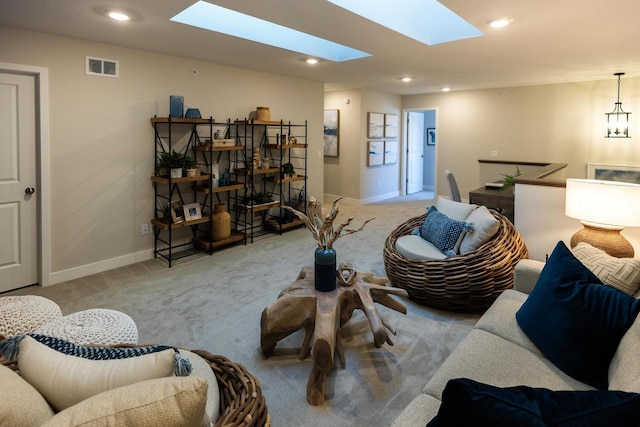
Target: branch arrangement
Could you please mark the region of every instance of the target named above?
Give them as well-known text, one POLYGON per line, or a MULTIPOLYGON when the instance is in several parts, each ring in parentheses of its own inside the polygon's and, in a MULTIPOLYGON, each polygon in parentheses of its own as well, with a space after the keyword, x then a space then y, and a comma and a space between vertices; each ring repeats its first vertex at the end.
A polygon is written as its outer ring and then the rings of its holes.
POLYGON ((306 227, 311 233, 319 248, 324 250, 331 249, 334 243, 339 237, 361 231, 367 223, 373 220, 374 218, 369 219, 364 222, 360 228, 356 229, 345 228, 352 222, 353 218, 350 218, 345 222, 334 228, 334 221, 338 213, 338 202, 341 198, 334 200, 331 210, 323 220, 321 204, 314 197, 310 197, 307 206, 307 211, 308 215, 302 212, 288 206, 283 206, 292 212, 305 223, 306 227))

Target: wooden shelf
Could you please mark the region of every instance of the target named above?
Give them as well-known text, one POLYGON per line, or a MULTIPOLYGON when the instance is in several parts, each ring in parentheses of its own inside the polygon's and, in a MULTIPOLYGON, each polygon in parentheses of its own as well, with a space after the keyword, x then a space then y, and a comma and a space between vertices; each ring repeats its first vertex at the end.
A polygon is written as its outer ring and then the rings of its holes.
POLYGON ((211 152, 234 151, 241 151, 245 149, 244 145, 224 146, 201 145, 193 147, 196 151, 211 152))
POLYGON ((208 250, 214 248, 225 246, 230 244, 243 241, 245 238, 245 234, 241 232, 235 230, 231 230, 231 234, 229 238, 218 241, 211 241, 204 236, 198 237, 194 239, 194 244, 199 247, 203 249, 208 250))
POLYGON ((285 183, 305 180, 308 177, 304 176, 298 175, 294 177, 281 178, 271 177, 265 177, 264 180, 266 181, 278 183, 285 183))
POLYGON ((235 120, 234 123, 239 124, 243 124, 264 125, 281 125, 281 123, 284 127, 285 125, 283 122, 279 121, 273 121, 253 120, 235 120))
POLYGON ((211 188, 203 186, 196 186, 196 190, 203 193, 207 194, 214 193, 223 192, 241 189, 247 188, 247 183, 233 183, 230 185, 211 188))
POLYGON ((237 205, 236 208, 245 211, 251 211, 256 212, 271 209, 269 208, 279 207, 280 205, 280 201, 276 201, 272 202, 249 206, 242 204, 237 205))
POLYGON ((174 183, 182 183, 191 182, 206 181, 211 179, 211 175, 207 174, 202 174, 197 176, 191 177, 171 178, 159 176, 151 176, 151 181, 156 182, 161 184, 165 184, 174 183))
POLYGON ((268 148, 273 149, 282 149, 303 148, 307 148, 307 144, 301 144, 295 143, 297 144, 283 144, 285 145, 279 144, 268 144, 264 145, 268 148))
POLYGON ((203 213, 202 218, 194 220, 188 221, 184 221, 180 223, 173 223, 168 220, 170 219, 164 218, 152 219, 151 222, 154 226, 162 230, 177 229, 190 226, 208 222, 211 220, 211 215, 203 213))
POLYGON ((236 173, 241 174, 249 175, 252 174, 256 175, 260 174, 279 173, 281 172, 280 168, 273 168, 263 169, 257 168, 259 169, 253 169, 239 168, 235 170, 236 173))
POLYGON ((203 124, 216 123, 212 118, 188 118, 166 117, 151 117, 151 123, 172 123, 195 124, 203 124))

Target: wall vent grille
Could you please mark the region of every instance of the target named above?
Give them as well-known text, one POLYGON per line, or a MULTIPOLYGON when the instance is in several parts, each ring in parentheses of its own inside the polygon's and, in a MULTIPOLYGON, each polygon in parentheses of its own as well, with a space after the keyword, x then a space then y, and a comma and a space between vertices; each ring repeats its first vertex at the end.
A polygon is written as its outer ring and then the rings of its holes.
POLYGON ((119 78, 119 61, 110 59, 101 58, 86 56, 85 59, 85 71, 87 75, 100 76, 106 77, 119 78))

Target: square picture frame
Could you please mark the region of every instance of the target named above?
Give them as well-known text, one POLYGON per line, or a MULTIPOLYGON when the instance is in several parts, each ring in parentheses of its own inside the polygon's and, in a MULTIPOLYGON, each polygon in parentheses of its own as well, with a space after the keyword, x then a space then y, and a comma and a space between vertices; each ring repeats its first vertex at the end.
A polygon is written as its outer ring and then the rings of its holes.
POLYGON ((201 208, 199 203, 191 203, 183 205, 183 209, 184 217, 186 221, 190 221, 200 219, 202 218, 201 208))
POLYGON ((181 201, 171 201, 168 206, 170 213, 172 221, 175 224, 184 222, 184 212, 181 201))
POLYGON ((426 128, 425 139, 426 137, 426 145, 431 146, 435 146, 436 144, 436 128, 426 128))
POLYGON ((587 163, 587 178, 592 179, 612 181, 640 184, 640 166, 634 165, 621 165, 613 164, 591 163, 587 163))
POLYGON ((368 162, 368 166, 376 166, 384 164, 384 141, 368 141, 368 157, 367 155, 368 162))
POLYGON ((384 165, 397 163, 398 159, 398 140, 392 141, 385 141, 384 146, 384 165))
POLYGON ((339 142, 340 120, 340 111, 337 109, 331 109, 327 110, 324 110, 324 157, 339 157, 339 142))
POLYGON ((367 119, 367 138, 384 138, 384 113, 369 112, 367 119))
POLYGON ((394 114, 385 114, 384 123, 385 121, 384 131, 384 135, 385 139, 391 139, 398 138, 398 115, 394 114))

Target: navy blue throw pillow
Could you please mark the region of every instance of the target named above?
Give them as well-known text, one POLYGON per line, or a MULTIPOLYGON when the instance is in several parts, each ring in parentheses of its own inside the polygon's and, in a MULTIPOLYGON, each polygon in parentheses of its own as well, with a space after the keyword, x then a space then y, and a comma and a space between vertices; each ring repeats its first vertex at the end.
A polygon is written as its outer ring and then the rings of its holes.
POLYGON ((638 300, 614 288, 605 285, 573 255, 563 242, 558 242, 541 273, 535 287, 516 315, 518 324, 529 338, 551 362, 569 376, 599 389, 606 389, 608 385, 608 367, 622 337, 634 321, 640 310, 640 304, 638 300))
POLYGON ((523 386, 501 388, 481 383, 468 379, 453 379, 448 382, 443 393, 442 403, 436 417, 428 423, 426 427, 456 427, 460 426, 489 427, 545 427, 549 426, 560 427, 637 427, 640 410, 640 394, 617 391, 598 390, 586 391, 554 391, 546 389, 523 386))
POLYGON ((443 253, 448 257, 458 254, 461 242, 465 234, 472 229, 473 225, 467 222, 454 220, 442 213, 434 206, 430 206, 427 210, 428 213, 419 231, 420 236, 434 245, 443 253))

